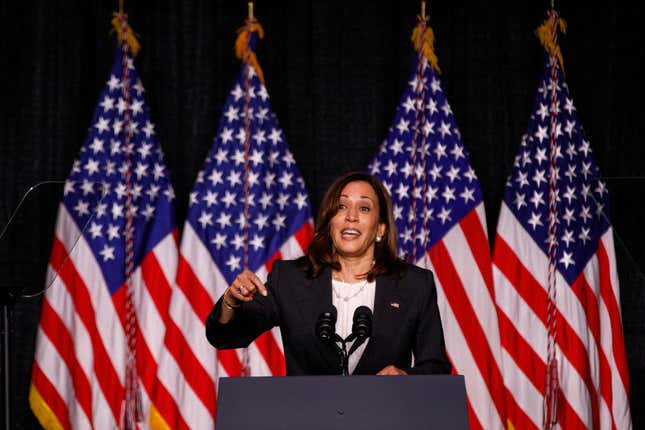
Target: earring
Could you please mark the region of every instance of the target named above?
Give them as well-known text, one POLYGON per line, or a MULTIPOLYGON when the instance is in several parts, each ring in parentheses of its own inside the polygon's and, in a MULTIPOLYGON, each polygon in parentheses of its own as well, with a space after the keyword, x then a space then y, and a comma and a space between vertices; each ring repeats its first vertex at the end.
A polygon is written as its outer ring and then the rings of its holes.
POLYGON ((382 236, 377 236, 375 240, 377 241, 375 242, 381 242, 382 238, 382 236))

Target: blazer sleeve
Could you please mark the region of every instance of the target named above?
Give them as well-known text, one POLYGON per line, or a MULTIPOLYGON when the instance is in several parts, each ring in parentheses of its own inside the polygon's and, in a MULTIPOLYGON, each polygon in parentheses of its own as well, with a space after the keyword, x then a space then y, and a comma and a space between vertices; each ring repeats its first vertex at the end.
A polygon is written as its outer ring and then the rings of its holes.
POLYGON ((227 324, 221 324, 219 320, 222 304, 222 296, 216 303, 206 320, 206 337, 211 344, 218 349, 230 349, 246 347, 262 333, 279 324, 280 316, 278 301, 278 285, 280 277, 280 262, 276 260, 268 276, 266 284, 268 295, 265 297, 259 294, 255 295, 252 301, 241 304, 234 312, 234 316, 227 324))
POLYGON ((441 320, 437 302, 437 294, 432 273, 431 271, 426 271, 426 285, 424 285, 424 300, 415 333, 415 337, 413 341, 414 367, 403 369, 410 374, 446 374, 450 373, 452 367, 446 355, 444 338, 441 320))

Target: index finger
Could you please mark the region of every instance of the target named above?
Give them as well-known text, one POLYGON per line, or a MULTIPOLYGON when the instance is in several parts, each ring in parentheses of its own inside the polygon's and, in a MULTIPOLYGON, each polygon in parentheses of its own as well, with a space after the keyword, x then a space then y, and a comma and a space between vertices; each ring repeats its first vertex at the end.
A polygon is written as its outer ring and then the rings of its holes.
POLYGON ((257 275, 253 272, 247 269, 246 271, 247 279, 253 283, 256 287, 259 292, 262 296, 266 296, 268 295, 268 291, 265 286, 264 284, 257 275))

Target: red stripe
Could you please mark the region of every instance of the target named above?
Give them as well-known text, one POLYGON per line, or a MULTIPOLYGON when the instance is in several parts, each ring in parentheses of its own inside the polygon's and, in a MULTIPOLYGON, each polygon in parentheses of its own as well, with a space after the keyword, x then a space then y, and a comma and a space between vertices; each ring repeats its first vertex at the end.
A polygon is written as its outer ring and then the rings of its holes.
POLYGON ((495 247, 493 259, 494 263, 514 287, 516 292, 529 306, 544 325, 546 328, 546 313, 548 298, 547 294, 542 287, 519 259, 502 237, 498 234, 495 241, 495 247))
POLYGON ((179 410, 179 408, 170 394, 159 380, 157 380, 154 385, 152 397, 154 400, 155 407, 166 423, 172 429, 188 429, 190 428, 183 418, 179 410))
MULTIPOLYGON (((523 298, 533 311, 542 321, 546 326, 546 306, 547 298, 546 293, 533 277, 500 235, 497 235, 494 260, 496 265, 502 272, 515 288, 516 292, 523 298)), ((556 316, 557 330, 556 342, 568 360, 579 374, 585 385, 591 402, 592 421, 595 425, 599 422, 597 393, 593 385, 586 347, 570 325, 566 318, 558 311, 556 316)))
POLYGON ((74 301, 74 305, 90 336, 94 355, 94 372, 116 422, 120 422, 120 408, 124 393, 124 389, 119 380, 117 373, 101 339, 96 323, 96 317, 87 287, 77 271, 71 258, 66 260, 66 255, 63 245, 57 237, 55 237, 50 261, 52 267, 58 267, 59 275, 74 301))
POLYGON ((298 242, 302 250, 306 253, 309 245, 314 235, 314 231, 311 222, 308 220, 299 230, 295 232, 294 236, 298 242))
POLYGON ((504 387, 502 375, 496 363, 483 329, 471 304, 457 273, 452 260, 443 242, 440 241, 428 252, 445 295, 463 334, 472 356, 485 382, 500 417, 503 417, 503 393, 504 387))
POLYGON ((185 380, 195 393, 214 418, 215 390, 215 385, 211 377, 201 364, 199 360, 195 355, 174 321, 168 320, 165 338, 165 344, 167 349, 181 368, 185 380))
POLYGON ((52 411, 64 429, 72 429, 72 425, 70 421, 66 404, 63 398, 59 394, 54 386, 38 365, 37 361, 35 361, 32 370, 32 382, 38 391, 41 397, 46 404, 52 411))
POLYGON ((602 241, 599 241, 597 253, 599 262, 600 290, 601 297, 607 308, 611 326, 612 342, 612 350, 616 366, 628 398, 629 398, 629 380, 624 345, 624 340, 620 315, 620 309, 613 291, 611 280, 611 274, 609 256, 602 241))
MULTIPOLYGON (((567 399, 560 390, 559 392, 558 399, 558 422, 562 429, 573 430, 580 429, 587 430, 588 428, 575 411, 571 406, 567 399)), ((600 428, 596 424, 593 429, 600 428)))
POLYGON ((277 342, 271 331, 266 331, 257 338, 254 342, 268 366, 273 376, 286 376, 286 367, 283 354, 279 347, 277 342))
MULTIPOLYGON (((518 403, 516 401, 513 395, 510 391, 506 390, 507 410, 507 418, 512 424, 515 429, 529 430, 534 429, 536 430, 539 429, 518 403)), ((508 425, 505 425, 505 428, 508 428, 508 425)))
MULTIPOLYGON (((583 272, 571 286, 572 290, 576 295, 581 303, 586 314, 587 325, 591 334, 595 340, 596 350, 598 354, 598 358, 599 374, 600 378, 599 383, 599 388, 601 396, 605 401, 609 410, 612 411, 613 396, 612 392, 613 390, 611 382, 611 371, 608 359, 600 343, 600 322, 597 297, 590 285, 588 283, 583 272)), ((611 413, 612 429, 616 429, 613 413, 611 413)), ((596 406, 600 409, 600 403, 596 406)))
MULTIPOLYGON (((212 298, 193 272, 188 262, 183 255, 179 255, 177 278, 177 286, 182 290, 193 310, 202 322, 205 322, 207 317, 212 309, 214 305, 212 298)), ((209 262, 203 264, 211 264, 209 262)))
POLYGON ((484 430, 484 429, 481 423, 474 412, 470 399, 467 398, 468 413, 469 427, 470 430, 484 430))
POLYGON ((544 393, 545 373, 545 365, 543 361, 533 348, 516 329, 511 320, 503 312, 499 312, 498 318, 500 327, 500 338, 502 346, 510 355, 518 368, 524 373, 527 378, 539 392, 544 393))
POLYGON ((278 260, 282 259, 282 255, 279 249, 265 262, 265 267, 268 273, 269 272, 270 272, 275 261, 278 260))
POLYGON ((165 323, 168 319, 168 312, 172 289, 154 252, 149 252, 143 260, 141 264, 141 270, 142 278, 159 314, 165 323))
POLYGON ((242 372, 242 364, 235 350, 216 350, 217 359, 220 363, 229 377, 236 376, 240 376, 242 372))
POLYGON ((63 321, 49 303, 47 299, 43 300, 40 323, 40 327, 50 340, 57 350, 71 375, 75 393, 75 398, 90 422, 92 422, 92 394, 89 381, 75 354, 75 351, 73 339, 63 321))
POLYGON ((493 301, 495 296, 493 284, 491 260, 490 247, 487 236, 476 210, 471 210, 459 223, 464 232, 464 236, 467 242, 478 267, 479 272, 484 280, 490 296, 493 301))
POLYGON ((152 393, 154 381, 155 381, 158 365, 154 358, 144 337, 143 336, 139 326, 137 323, 136 355, 137 373, 140 380, 148 395, 152 393))

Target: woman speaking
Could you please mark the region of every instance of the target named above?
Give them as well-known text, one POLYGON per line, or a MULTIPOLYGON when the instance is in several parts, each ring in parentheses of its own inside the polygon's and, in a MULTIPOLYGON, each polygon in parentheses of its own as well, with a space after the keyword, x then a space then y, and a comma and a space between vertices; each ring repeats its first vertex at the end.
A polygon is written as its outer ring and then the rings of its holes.
POLYGON ((274 262, 265 285, 253 272, 246 270, 237 276, 214 307, 206 321, 206 335, 211 344, 220 349, 247 347, 258 335, 275 326, 280 327, 284 350, 287 375, 307 375, 338 374, 344 370, 339 365, 339 343, 321 341, 315 332, 321 315, 335 307, 335 331, 340 338, 350 340, 355 310, 369 308, 373 313, 370 337, 353 351, 345 365, 347 373, 388 375, 449 373, 451 367, 446 357, 443 335, 432 272, 408 264, 397 258, 397 233, 389 195, 378 179, 363 173, 349 173, 336 180, 326 192, 321 203, 313 240, 306 255, 297 260, 274 262))

